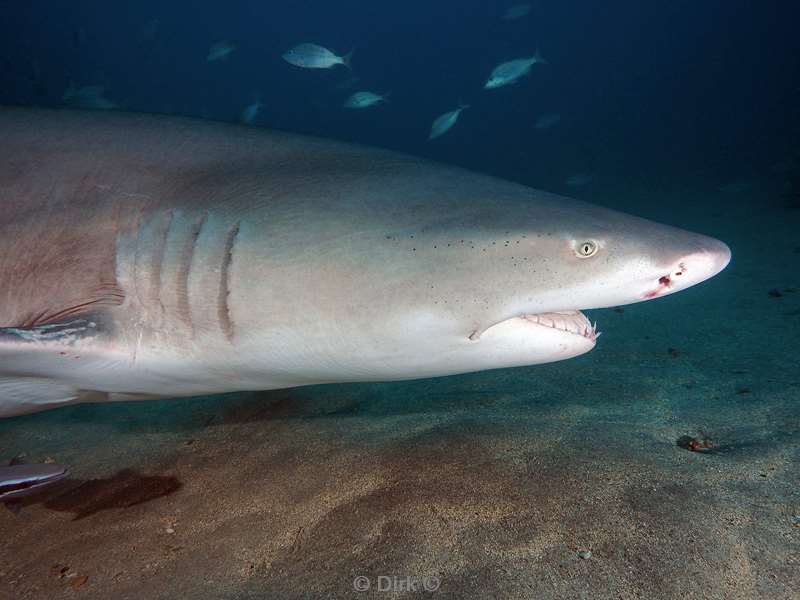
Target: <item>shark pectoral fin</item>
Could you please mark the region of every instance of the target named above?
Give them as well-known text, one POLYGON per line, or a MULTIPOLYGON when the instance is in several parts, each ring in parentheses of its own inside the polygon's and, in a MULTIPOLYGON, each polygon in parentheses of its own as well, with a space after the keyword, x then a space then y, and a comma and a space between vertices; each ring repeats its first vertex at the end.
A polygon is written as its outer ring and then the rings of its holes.
POLYGON ((41 330, 46 330, 50 327, 64 327, 72 323, 84 323, 92 321, 92 316, 97 316, 110 309, 123 303, 125 299, 124 291, 115 283, 105 283, 88 290, 82 295, 65 299, 43 297, 40 302, 32 307, 27 314, 15 320, 20 329, 41 330))
POLYGON ((6 377, 0 377, 0 418, 32 413, 53 408, 57 406, 71 403, 95 400, 94 396, 103 392, 88 392, 80 390, 71 384, 50 379, 34 377, 6 377))

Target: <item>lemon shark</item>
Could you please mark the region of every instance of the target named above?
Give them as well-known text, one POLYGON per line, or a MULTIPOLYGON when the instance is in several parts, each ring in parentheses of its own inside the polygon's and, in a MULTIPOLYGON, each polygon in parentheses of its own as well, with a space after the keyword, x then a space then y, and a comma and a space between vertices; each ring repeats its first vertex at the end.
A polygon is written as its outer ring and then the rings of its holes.
POLYGON ((719 240, 498 179, 396 153, 310 137, 197 120, 140 114, 0 108, 0 416, 8 417, 78 402, 158 398, 281 388, 322 383, 411 379, 550 362, 580 355, 595 347, 597 332, 581 310, 634 303, 683 290, 720 272, 730 260, 730 249, 719 240))
POLYGON ((642 301, 684 289, 716 274, 730 261, 729 247, 715 239, 489 177, 384 151, 306 137, 202 121, 135 114, 3 109, 0 117, 0 347, 0 416, 11 416, 77 401, 184 396, 334 382, 408 379, 549 362, 583 354, 595 345, 596 331, 580 311, 642 301))

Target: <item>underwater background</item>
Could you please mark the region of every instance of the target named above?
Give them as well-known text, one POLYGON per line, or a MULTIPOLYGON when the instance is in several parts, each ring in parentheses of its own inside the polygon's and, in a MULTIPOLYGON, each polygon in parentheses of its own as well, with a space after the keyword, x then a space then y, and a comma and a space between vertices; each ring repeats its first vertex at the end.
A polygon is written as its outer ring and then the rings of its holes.
POLYGON ((734 251, 731 266, 709 282, 665 299, 590 313, 604 333, 594 351, 566 362, 403 383, 331 385, 209 398, 80 406, 0 421, 0 460, 53 461, 70 466, 71 480, 0 515, 0 598, 50 598, 74 593, 90 598, 500 597, 505 598, 798 598, 800 586, 800 186, 800 4, 787 1, 594 1, 218 2, 0 1, 0 104, 142 111, 232 121, 378 146, 472 169, 718 237, 734 251), (288 49, 305 41, 320 44, 340 55, 353 51, 352 68, 300 69, 281 58, 288 49), (482 89, 494 66, 538 51, 545 60, 511 86, 482 89), (389 95, 386 101, 355 111, 342 105, 358 89, 389 95), (451 130, 429 141, 434 118, 468 103, 451 130), (713 439, 712 447, 693 453, 685 441, 713 439), (359 576, 367 578, 369 590, 357 590, 359 576))

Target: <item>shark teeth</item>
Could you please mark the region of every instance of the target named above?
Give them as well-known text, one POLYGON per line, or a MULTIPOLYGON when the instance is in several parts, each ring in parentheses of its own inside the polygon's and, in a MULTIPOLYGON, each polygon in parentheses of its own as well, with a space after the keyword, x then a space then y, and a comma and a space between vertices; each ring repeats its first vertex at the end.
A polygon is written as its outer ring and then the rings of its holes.
POLYGON ((591 323, 580 311, 572 311, 568 312, 557 312, 534 314, 527 314, 521 315, 521 318, 540 325, 581 336, 593 341, 602 334, 597 331, 597 323, 591 323))

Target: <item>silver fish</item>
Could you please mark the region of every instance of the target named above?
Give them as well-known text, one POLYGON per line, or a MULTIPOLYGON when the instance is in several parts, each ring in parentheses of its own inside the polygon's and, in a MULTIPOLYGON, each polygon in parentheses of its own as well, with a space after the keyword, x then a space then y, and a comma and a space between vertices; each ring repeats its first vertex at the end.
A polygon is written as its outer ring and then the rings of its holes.
POLYGON ((531 5, 526 3, 527 4, 520 4, 514 5, 508 8, 504 13, 502 18, 506 20, 514 20, 519 19, 528 15, 531 11, 531 5))
POLYGON ((206 60, 209 62, 213 62, 227 59, 236 49, 235 45, 228 42, 217 42, 211 46, 208 52, 206 60))
POLYGON ((89 85, 78 88, 72 82, 62 96, 62 101, 70 107, 98 110, 118 109, 118 105, 105 97, 105 87, 101 85, 89 85))
POLYGON ((454 126, 458 119, 460 114, 464 109, 469 108, 469 105, 461 104, 458 109, 444 113, 435 119, 432 124, 430 134, 428 139, 431 140, 441 136, 454 126))
POLYGON ((252 103, 243 109, 240 114, 240 122, 248 125, 253 123, 258 116, 264 106, 263 102, 257 100, 252 103))
POLYGON ((311 43, 303 43, 292 48, 282 55, 283 59, 292 65, 303 68, 320 69, 325 69, 334 67, 341 64, 349 68, 353 50, 343 56, 338 56, 328 49, 322 46, 311 43))
POLYGON ((540 116, 537 120, 535 124, 535 129, 543 130, 551 128, 557 125, 561 120, 561 116, 558 114, 545 114, 540 116))
POLYGON ((529 73, 532 66, 536 64, 546 64, 547 62, 537 50, 533 57, 525 58, 521 58, 502 63, 494 68, 484 86, 485 89, 492 89, 515 83, 518 80, 529 73))
POLYGON ((346 108, 357 109, 366 108, 387 101, 389 94, 380 95, 367 91, 359 91, 352 94, 345 102, 343 106, 346 108))

